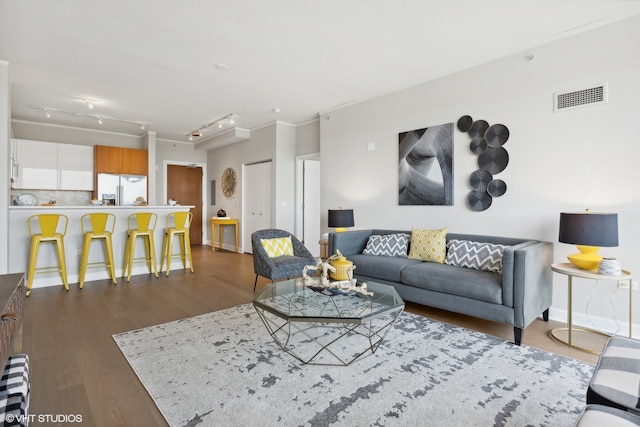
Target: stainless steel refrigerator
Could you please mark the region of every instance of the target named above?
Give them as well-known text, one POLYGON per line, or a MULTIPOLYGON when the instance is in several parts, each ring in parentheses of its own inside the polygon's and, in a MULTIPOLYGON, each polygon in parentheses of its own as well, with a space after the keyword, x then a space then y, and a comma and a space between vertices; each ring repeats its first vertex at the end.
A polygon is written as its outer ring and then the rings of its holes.
POLYGON ((123 175, 99 173, 97 179, 98 198, 103 201, 103 205, 130 206, 138 204, 136 201, 140 196, 146 203, 147 199, 147 177, 139 175, 123 175))

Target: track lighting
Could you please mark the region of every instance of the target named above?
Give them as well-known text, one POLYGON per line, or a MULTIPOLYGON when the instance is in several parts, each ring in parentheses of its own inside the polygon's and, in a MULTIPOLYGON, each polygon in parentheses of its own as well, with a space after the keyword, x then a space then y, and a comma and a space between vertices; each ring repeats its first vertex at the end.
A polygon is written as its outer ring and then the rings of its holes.
POLYGON ((102 124, 103 122, 102 123, 102 118, 98 116, 97 118, 98 124, 102 124))
POLYGON ((62 114, 70 115, 78 117, 84 117, 96 120, 99 124, 103 124, 104 120, 110 121, 130 124, 138 126, 143 130, 147 129, 148 123, 141 122, 121 119, 100 115, 101 116, 96 115, 74 112, 67 111, 63 110, 59 110, 48 108, 34 107, 30 107, 30 108, 43 111, 46 117, 51 117, 51 113, 62 114))
POLYGON ((49 110, 45 110, 45 115, 48 119, 49 118, 51 117, 51 114, 49 110))
POLYGON ((197 129, 186 134, 185 136, 188 136, 190 141, 191 141, 195 138, 201 137, 204 130, 209 128, 212 126, 217 125, 218 129, 222 129, 226 121, 231 125, 235 123, 234 118, 236 114, 232 113, 225 116, 215 120, 205 125, 204 125, 197 129))

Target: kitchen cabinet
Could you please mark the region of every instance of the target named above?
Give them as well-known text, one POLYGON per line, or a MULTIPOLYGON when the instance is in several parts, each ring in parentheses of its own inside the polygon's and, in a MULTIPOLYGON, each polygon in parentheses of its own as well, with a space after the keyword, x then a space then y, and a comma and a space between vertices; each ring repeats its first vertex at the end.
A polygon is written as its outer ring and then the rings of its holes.
POLYGON ((123 174, 134 175, 148 175, 148 154, 147 150, 120 147, 102 146, 96 145, 94 154, 95 162, 95 173, 123 174))
POLYGON ((12 188, 19 189, 60 190, 82 190, 91 191, 93 187, 93 147, 77 145, 17 139, 13 139, 12 144, 13 151, 12 158, 12 188))

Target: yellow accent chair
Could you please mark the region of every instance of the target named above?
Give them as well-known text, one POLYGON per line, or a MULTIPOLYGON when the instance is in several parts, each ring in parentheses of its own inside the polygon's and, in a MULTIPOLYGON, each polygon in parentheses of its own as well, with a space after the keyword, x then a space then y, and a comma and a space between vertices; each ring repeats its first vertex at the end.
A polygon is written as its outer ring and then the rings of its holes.
POLYGON ((48 214, 38 214, 30 216, 27 221, 28 225, 28 232, 31 239, 31 243, 26 296, 29 296, 31 291, 35 274, 43 272, 59 271, 65 290, 69 290, 66 267, 66 260, 64 248, 64 237, 66 233, 68 224, 68 216, 61 214, 50 213, 48 214), (43 242, 49 242, 54 243, 57 257, 57 266, 36 267, 40 244, 43 242))
POLYGON ((194 272, 191 251, 189 232, 193 216, 192 212, 188 211, 186 212, 173 212, 168 214, 166 218, 166 224, 163 242, 162 255, 160 271, 162 271, 166 260, 167 265, 166 270, 166 276, 169 276, 170 272, 171 260, 176 257, 180 257, 184 268, 186 269, 187 260, 191 271, 194 272), (175 237, 179 237, 180 253, 174 253, 172 246, 175 237))
POLYGON ((115 272, 113 251, 112 236, 115 227, 116 219, 115 215, 110 213, 91 213, 81 216, 81 226, 83 237, 83 244, 82 253, 79 276, 79 286, 82 290, 85 281, 86 273, 88 267, 93 267, 106 266, 113 283, 117 284, 115 272), (105 261, 89 262, 89 258, 91 243, 94 239, 98 239, 104 242, 105 257, 105 261))
POLYGON ((150 273, 153 272, 157 278, 158 276, 154 238, 154 233, 157 221, 157 214, 149 212, 139 212, 129 215, 128 220, 128 228, 125 246, 125 251, 123 267, 123 276, 127 278, 128 283, 131 277, 134 262, 145 260, 150 273), (135 243, 140 236, 145 244, 145 258, 135 258, 135 243))

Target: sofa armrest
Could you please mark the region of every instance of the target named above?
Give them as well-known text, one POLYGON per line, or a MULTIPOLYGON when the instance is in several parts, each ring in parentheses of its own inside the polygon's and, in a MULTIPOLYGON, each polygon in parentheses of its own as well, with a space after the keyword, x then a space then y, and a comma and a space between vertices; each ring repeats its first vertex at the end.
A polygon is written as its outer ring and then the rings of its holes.
POLYGON ((359 230, 336 233, 329 233, 329 256, 335 254, 336 250, 340 250, 343 255, 347 257, 350 255, 359 254, 363 251, 366 246, 368 239, 373 233, 373 229, 359 230))
MULTIPOLYGON (((531 241, 513 247, 506 259, 506 263, 511 265, 503 271, 503 295, 508 294, 512 295, 511 301, 504 300, 505 305, 514 307, 514 327, 524 328, 537 317, 550 307, 552 298, 552 274, 550 268, 553 261, 553 246, 551 242, 531 241), (507 290, 512 286, 512 291, 507 290), (510 262, 508 257, 512 257, 510 262)), ((503 257, 503 267, 505 260, 503 257)))

